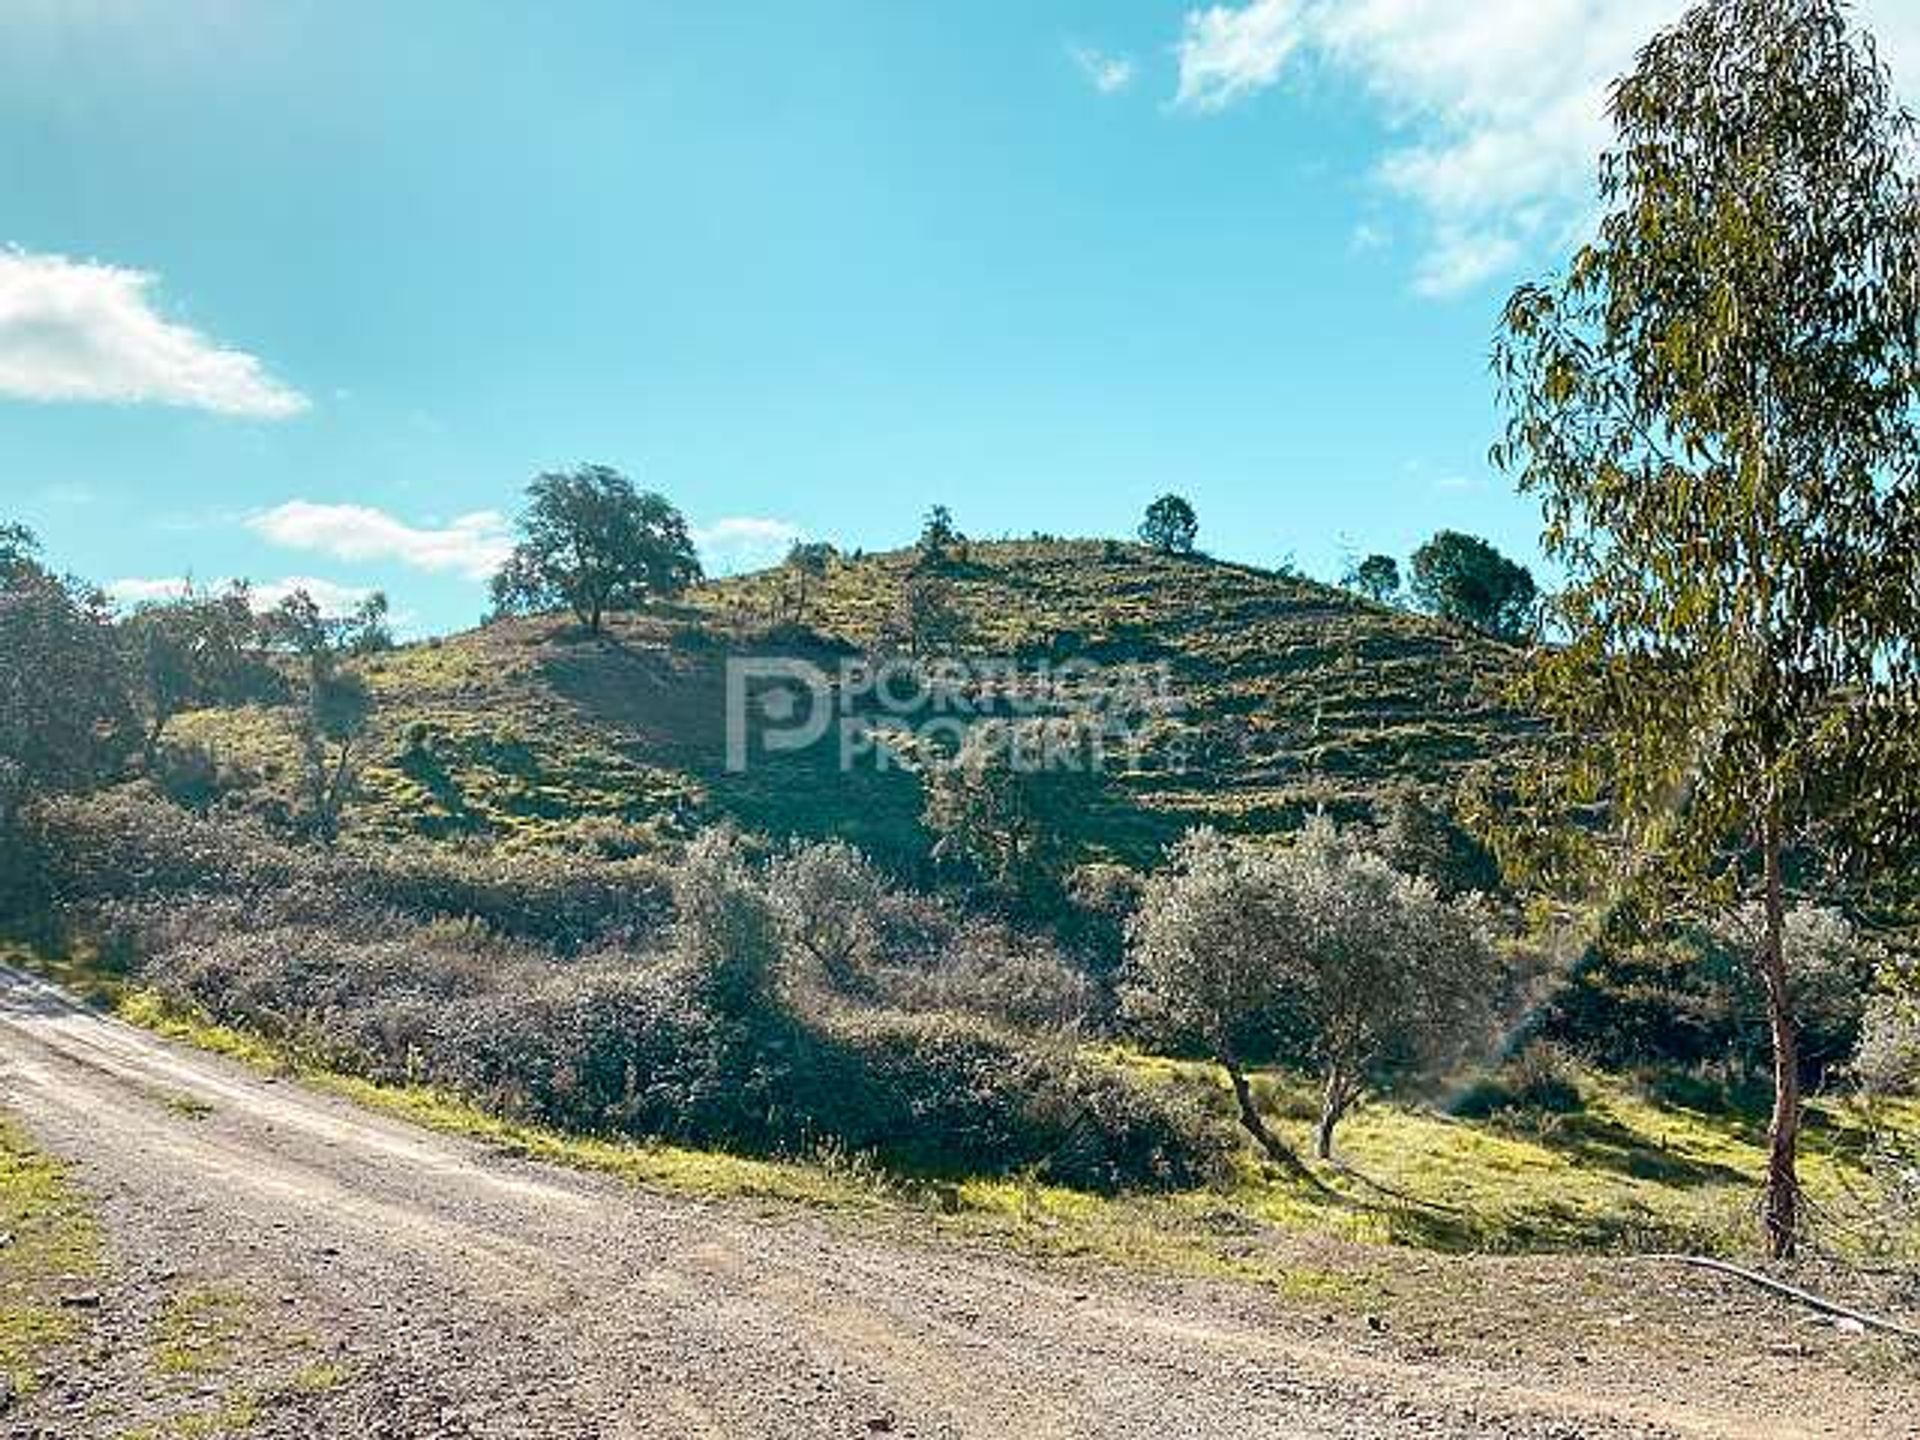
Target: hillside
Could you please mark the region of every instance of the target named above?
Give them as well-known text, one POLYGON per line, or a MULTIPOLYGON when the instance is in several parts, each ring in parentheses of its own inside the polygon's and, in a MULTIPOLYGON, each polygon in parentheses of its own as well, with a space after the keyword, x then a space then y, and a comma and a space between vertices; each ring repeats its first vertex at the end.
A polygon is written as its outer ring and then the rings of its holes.
MULTIPOLYGON (((740 775, 726 770, 726 661, 735 656, 790 656, 832 669, 843 658, 884 645, 915 557, 903 551, 839 560, 801 597, 780 570, 706 584, 677 605, 614 618, 606 638, 588 639, 562 620, 509 621, 401 649, 364 663, 381 709, 350 831, 393 838, 410 835, 520 844, 580 840, 641 851, 723 814, 771 834, 844 834, 903 864, 924 853, 918 781, 904 767, 863 764, 843 773, 835 744, 760 758, 740 775)), ((1088 838, 1120 858, 1140 859, 1192 823, 1254 829, 1290 826, 1312 806, 1362 814, 1397 784, 1447 793, 1467 765, 1495 754, 1527 727, 1494 698, 1513 652, 1474 636, 1298 578, 1104 541, 976 543, 944 575, 960 628, 953 654, 1013 659, 1024 676, 1067 662, 1164 677, 1172 703, 1152 718, 1141 753, 1126 756, 1106 812, 1087 816, 1088 838)), ((287 715, 254 707, 178 717, 167 738, 210 749, 227 785, 252 804, 289 804, 297 755, 287 715)), ((973 693, 971 709, 992 714, 997 696, 973 693)))

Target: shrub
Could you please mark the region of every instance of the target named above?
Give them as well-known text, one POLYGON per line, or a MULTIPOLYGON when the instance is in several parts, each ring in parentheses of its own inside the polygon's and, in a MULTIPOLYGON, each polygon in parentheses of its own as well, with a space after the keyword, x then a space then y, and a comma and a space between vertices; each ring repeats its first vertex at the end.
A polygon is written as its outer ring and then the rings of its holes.
POLYGON ((747 1014, 767 1003, 781 956, 779 920, 759 880, 749 865, 739 836, 730 826, 718 826, 701 833, 688 847, 674 877, 675 917, 671 934, 673 951, 703 995, 720 1010, 735 1015, 747 1014))
POLYGON ((1536 1039, 1526 1044, 1492 1074, 1480 1080, 1455 1102, 1452 1113, 1469 1119, 1516 1112, 1544 1115, 1570 1114, 1580 1110, 1584 1103, 1579 1085, 1579 1065, 1571 1053, 1554 1042, 1536 1039))
POLYGON ((29 818, 28 828, 55 901, 81 915, 114 904, 214 895, 257 897, 318 896, 316 916, 372 910, 400 912, 422 918, 473 918, 499 933, 575 952, 613 934, 632 939, 656 932, 666 919, 667 887, 662 869, 647 860, 582 864, 578 857, 561 854, 473 852, 421 842, 324 854, 285 845, 252 821, 227 816, 217 821, 188 814, 133 787, 89 797, 45 802, 29 818))
POLYGON ((1869 1094, 1885 1096, 1908 1094, 1920 1087, 1920 1010, 1907 998, 1881 993, 1872 998, 1866 1009, 1859 1041, 1852 1064, 1852 1075, 1869 1094))

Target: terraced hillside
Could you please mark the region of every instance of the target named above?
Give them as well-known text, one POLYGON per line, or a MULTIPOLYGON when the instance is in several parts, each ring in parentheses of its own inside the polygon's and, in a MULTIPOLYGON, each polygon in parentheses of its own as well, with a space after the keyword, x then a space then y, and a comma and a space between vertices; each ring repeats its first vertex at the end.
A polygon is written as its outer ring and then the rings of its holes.
MULTIPOLYGON (((743 656, 803 659, 832 675, 842 660, 892 646, 915 555, 904 551, 838 560, 804 587, 780 570, 708 584, 677 605, 613 619, 606 637, 587 638, 561 619, 503 622, 366 661, 380 712, 349 828, 364 834, 649 849, 724 813, 768 834, 844 834, 903 864, 924 853, 920 785, 909 764, 866 761, 844 770, 836 743, 756 757, 741 774, 727 769, 727 660, 743 656)), ((1358 814, 1403 783, 1446 793, 1470 764, 1497 754, 1528 729, 1495 695, 1516 656, 1503 646, 1297 578, 1105 541, 977 543, 946 566, 939 582, 956 622, 951 654, 1018 662, 997 680, 965 673, 965 715, 995 714, 1024 680, 1066 664, 1165 680, 1165 691, 1117 771, 1110 802, 1083 817, 1090 837, 1120 858, 1139 859, 1185 826, 1206 821, 1233 828, 1285 828, 1314 806, 1358 814)), ((168 739, 207 747, 243 804, 291 805, 298 756, 290 714, 260 707, 181 716, 168 739)))

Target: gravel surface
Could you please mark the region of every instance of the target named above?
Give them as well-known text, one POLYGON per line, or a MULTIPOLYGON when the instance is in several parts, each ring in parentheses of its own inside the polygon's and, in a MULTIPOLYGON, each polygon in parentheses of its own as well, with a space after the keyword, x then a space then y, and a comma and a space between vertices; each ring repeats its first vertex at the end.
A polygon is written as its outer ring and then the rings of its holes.
POLYGON ((842 1216, 659 1196, 419 1129, 173 1044, 72 1006, 43 983, 0 969, 0 1101, 45 1148, 71 1161, 103 1224, 111 1255, 85 1347, 0 1420, 0 1434, 71 1437, 172 1433, 184 1414, 259 1436, 522 1437, 1151 1437, 1284 1436, 1292 1440, 1912 1434, 1911 1389, 1868 1381, 1815 1394, 1742 1392, 1625 1369, 1554 1374, 1420 1360, 1389 1343, 1253 1289, 1049 1265, 842 1216))

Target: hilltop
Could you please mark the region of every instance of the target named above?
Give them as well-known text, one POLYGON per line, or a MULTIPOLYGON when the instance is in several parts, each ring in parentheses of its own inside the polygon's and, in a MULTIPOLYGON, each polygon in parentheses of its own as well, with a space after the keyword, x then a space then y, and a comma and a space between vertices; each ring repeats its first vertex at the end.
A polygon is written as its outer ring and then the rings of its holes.
MULTIPOLYGON (((720 815, 772 834, 845 835, 900 863, 922 853, 919 782, 904 766, 840 768, 835 746, 759 758, 745 774, 728 773, 725 754, 726 660, 783 655, 824 666, 885 647, 917 556, 908 550, 838 558, 802 591, 784 569, 706 583, 673 604, 613 617, 597 639, 558 617, 501 621, 455 636, 413 644, 363 662, 380 711, 348 829, 364 835, 540 845, 582 839, 632 852, 669 844, 720 815)), ((1107 541, 975 542, 941 572, 958 624, 951 654, 1016 661, 1023 674, 1070 663, 1164 675, 1170 703, 1153 719, 1149 744, 1116 773, 1112 806, 1086 821, 1101 849, 1137 861, 1193 823, 1251 830, 1288 828, 1313 807, 1364 816, 1397 786, 1447 796, 1467 766, 1498 754, 1528 729, 1496 696, 1518 653, 1470 633, 1295 576, 1107 541)), ((221 785, 255 806, 290 804, 297 757, 289 718, 268 706, 182 715, 168 740, 207 748, 221 768, 221 785)))

